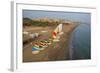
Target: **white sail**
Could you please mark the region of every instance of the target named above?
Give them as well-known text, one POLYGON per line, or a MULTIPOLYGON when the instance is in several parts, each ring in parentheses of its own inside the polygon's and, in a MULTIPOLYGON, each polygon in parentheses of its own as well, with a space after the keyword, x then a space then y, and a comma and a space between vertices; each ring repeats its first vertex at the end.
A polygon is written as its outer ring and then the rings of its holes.
POLYGON ((64 25, 60 24, 59 24, 54 31, 52 36, 54 40, 55 41, 59 41, 60 37, 60 35, 64 34, 63 33, 62 28, 63 30, 62 26, 64 25))
POLYGON ((59 33, 62 32, 62 24, 59 24, 58 27, 58 31, 59 33))
POLYGON ((54 32, 58 33, 62 32, 62 24, 59 24, 54 31, 54 32))

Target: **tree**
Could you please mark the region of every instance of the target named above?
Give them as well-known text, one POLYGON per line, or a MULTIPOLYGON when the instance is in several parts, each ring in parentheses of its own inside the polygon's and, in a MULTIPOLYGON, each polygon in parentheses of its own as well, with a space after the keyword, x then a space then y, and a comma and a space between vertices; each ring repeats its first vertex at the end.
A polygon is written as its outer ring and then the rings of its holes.
POLYGON ((32 24, 32 20, 28 18, 23 18, 23 26, 31 26, 32 24))

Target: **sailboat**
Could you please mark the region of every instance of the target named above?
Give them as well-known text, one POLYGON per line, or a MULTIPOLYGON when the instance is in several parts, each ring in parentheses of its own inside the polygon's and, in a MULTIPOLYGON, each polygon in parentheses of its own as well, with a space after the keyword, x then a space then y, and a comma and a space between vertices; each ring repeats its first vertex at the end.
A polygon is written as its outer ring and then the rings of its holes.
POLYGON ((55 42, 60 41, 60 36, 65 32, 62 31, 63 27, 63 24, 59 24, 54 30, 52 34, 53 41, 55 42))

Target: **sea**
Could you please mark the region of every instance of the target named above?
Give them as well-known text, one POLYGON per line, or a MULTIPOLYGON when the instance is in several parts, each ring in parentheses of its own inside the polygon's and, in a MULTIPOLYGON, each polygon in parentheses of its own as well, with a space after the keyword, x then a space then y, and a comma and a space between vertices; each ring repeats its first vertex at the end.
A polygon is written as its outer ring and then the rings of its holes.
POLYGON ((72 60, 76 60, 87 59, 91 59, 91 28, 90 24, 82 23, 73 31, 72 37, 72 41, 71 39, 72 43, 71 46, 72 46, 71 50, 72 49, 71 53, 72 55, 71 54, 72 58, 71 56, 72 60))

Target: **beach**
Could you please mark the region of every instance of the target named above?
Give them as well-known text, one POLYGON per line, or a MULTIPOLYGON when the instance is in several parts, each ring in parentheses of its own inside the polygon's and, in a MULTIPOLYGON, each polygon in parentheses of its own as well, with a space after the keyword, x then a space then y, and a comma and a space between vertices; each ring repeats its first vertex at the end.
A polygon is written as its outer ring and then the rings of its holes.
POLYGON ((39 27, 33 27, 35 26, 31 27, 26 27, 22 30, 25 31, 27 31, 31 33, 37 33, 41 34, 41 35, 33 40, 34 39, 27 40, 30 39, 24 36, 23 37, 24 42, 22 43, 24 43, 23 46, 23 56, 22 54, 23 58, 23 62, 25 63, 28 62, 32 62, 47 61, 57 61, 68 60, 72 59, 70 57, 70 49, 71 43, 69 42, 73 41, 71 39, 73 31, 77 28, 78 25, 79 27, 79 24, 75 23, 71 22, 73 23, 67 24, 63 24, 63 32, 65 33, 60 36, 60 41, 51 43, 50 45, 43 50, 42 50, 37 54, 32 54, 32 47, 31 42, 34 42, 41 39, 41 40, 46 39, 48 39, 52 37, 52 33, 53 31, 56 27, 57 26, 39 27), (40 32, 42 31, 48 31, 46 32, 40 32))

